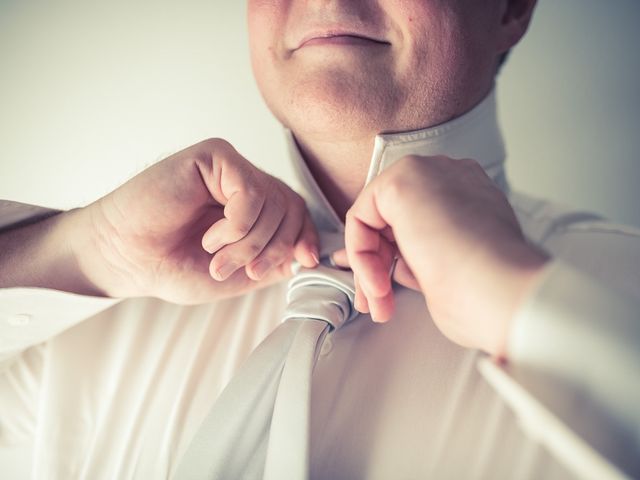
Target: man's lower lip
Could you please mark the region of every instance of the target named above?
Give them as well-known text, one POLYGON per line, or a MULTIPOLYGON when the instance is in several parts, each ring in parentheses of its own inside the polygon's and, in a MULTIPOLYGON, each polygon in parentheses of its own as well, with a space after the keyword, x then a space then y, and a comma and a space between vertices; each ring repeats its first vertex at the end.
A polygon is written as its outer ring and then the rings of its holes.
POLYGON ((342 45, 373 46, 388 45, 388 43, 378 41, 361 37, 348 35, 335 35, 337 36, 319 37, 311 39, 302 44, 300 48, 311 46, 330 46, 334 45, 338 46, 342 45))

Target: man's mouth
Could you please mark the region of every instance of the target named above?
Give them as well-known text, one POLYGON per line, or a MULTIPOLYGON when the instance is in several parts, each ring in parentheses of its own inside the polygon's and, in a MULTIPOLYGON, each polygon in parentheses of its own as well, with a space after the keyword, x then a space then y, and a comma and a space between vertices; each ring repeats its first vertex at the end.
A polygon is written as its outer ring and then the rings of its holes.
POLYGON ((327 31, 312 33, 304 37, 299 43, 295 50, 305 47, 315 46, 348 45, 372 46, 379 45, 390 45, 390 42, 383 39, 373 37, 357 33, 345 31, 327 31))

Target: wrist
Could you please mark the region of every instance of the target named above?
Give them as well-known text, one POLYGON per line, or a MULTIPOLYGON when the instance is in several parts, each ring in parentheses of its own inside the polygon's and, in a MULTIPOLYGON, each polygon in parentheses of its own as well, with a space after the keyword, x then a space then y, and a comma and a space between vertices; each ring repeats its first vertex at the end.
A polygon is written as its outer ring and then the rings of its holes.
POLYGON ((96 253, 91 247, 91 235, 92 227, 89 215, 87 211, 87 207, 67 211, 59 216, 49 238, 49 250, 59 250, 62 254, 57 256, 53 267, 54 271, 60 273, 60 289, 84 295, 101 296, 109 296, 108 292, 100 285, 94 281, 88 273, 87 264, 90 257, 95 262, 96 253))
POLYGON ((75 251, 74 244, 78 237, 77 230, 82 230, 78 225, 78 210, 73 210, 56 214, 38 222, 4 232, 0 237, 0 273, 0 286, 9 288, 14 287, 28 287, 45 288, 89 295, 98 295, 102 293, 82 274, 75 251))
POLYGON ((72 256, 78 275, 77 280, 84 290, 83 294, 120 298, 145 295, 133 289, 132 285, 134 276, 131 272, 131 268, 123 261, 121 253, 124 249, 118 240, 118 233, 105 211, 104 198, 83 208, 68 212, 66 229, 69 239, 72 256))
POLYGON ((516 318, 517 313, 533 290, 542 275, 550 259, 548 255, 540 250, 527 244, 517 245, 508 255, 502 254, 503 264, 496 268, 496 286, 495 293, 491 299, 493 307, 490 311, 493 335, 487 337, 481 348, 495 357, 502 360, 507 360, 508 346, 514 319, 516 318))

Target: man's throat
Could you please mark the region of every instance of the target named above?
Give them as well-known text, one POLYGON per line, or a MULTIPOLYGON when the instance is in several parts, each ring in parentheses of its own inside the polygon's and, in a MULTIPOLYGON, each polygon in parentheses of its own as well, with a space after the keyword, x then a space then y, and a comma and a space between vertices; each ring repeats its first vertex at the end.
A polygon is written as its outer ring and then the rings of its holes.
POLYGON ((316 148, 312 151, 299 145, 303 158, 314 180, 339 218, 344 221, 347 212, 364 186, 370 162, 373 140, 371 146, 363 150, 358 148, 348 149, 344 145, 329 146, 320 153, 316 148))

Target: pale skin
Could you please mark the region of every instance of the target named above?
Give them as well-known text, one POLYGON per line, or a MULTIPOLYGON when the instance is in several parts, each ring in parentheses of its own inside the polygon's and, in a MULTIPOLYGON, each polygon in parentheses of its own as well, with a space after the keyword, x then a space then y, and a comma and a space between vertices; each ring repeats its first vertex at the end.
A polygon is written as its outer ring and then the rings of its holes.
POLYGON ((4 253, 0 260, 0 285, 44 287, 86 294, 120 297, 152 296, 183 304, 201 303, 240 294, 290 277, 290 265, 293 258, 309 268, 317 265, 317 236, 302 199, 286 185, 254 167, 226 142, 218 139, 211 139, 188 148, 156 164, 108 195, 84 208, 62 213, 39 223, 0 235, 0 248, 4 253))
POLYGON ((365 188, 346 215, 346 250, 334 254, 335 263, 353 268, 356 281, 356 308, 363 312, 370 312, 373 319, 382 323, 393 317, 393 292, 389 273, 396 257, 394 280, 403 285, 425 293, 430 312, 436 324, 445 335, 460 345, 482 349, 502 358, 506 357, 510 322, 521 303, 538 279, 548 259, 546 255, 527 244, 514 214, 506 198, 474 160, 455 160, 445 157, 426 157, 410 156, 402 159, 384 171, 365 188))
POLYGON ((390 319, 393 305, 388 273, 396 247, 382 240, 394 236, 403 259, 398 264, 396 279, 424 293, 432 316, 445 335, 463 345, 482 349, 499 357, 504 355, 512 316, 543 270, 547 258, 526 243, 510 206, 498 189, 486 187, 491 183, 473 162, 457 163, 448 159, 410 157, 392 167, 363 190, 376 133, 414 130, 443 123, 472 109, 492 88, 500 56, 514 46, 526 32, 536 0, 415 0, 335 1, 249 0, 248 18, 253 69, 261 92, 275 116, 292 131, 309 167, 338 214, 346 220, 346 253, 335 258, 353 269, 356 281, 358 308, 380 321, 390 319), (405 223, 406 211, 412 211, 413 224, 405 223), (478 288, 474 279, 481 284, 492 288, 478 288))
MULTIPOLYGON (((442 123, 470 110, 491 90, 499 56, 518 42, 528 25, 536 0, 372 0, 350 1, 249 0, 248 17, 252 62, 258 85, 273 114, 292 131, 308 166, 338 214, 346 221, 346 252, 336 254, 337 260, 352 267, 358 288, 358 308, 383 322, 391 317, 393 296, 385 276, 394 255, 401 254, 395 280, 424 293, 436 325, 454 341, 504 357, 511 318, 543 269, 546 257, 526 243, 506 200, 472 161, 461 162, 439 157, 402 159, 363 189, 374 136, 381 132, 412 130, 442 123), (408 224, 401 213, 410 205, 419 221, 408 224), (464 291, 466 304, 452 300, 464 291)), ((288 277, 292 258, 311 268, 317 263, 317 237, 301 199, 285 185, 255 168, 223 140, 209 140, 168 158, 95 203, 0 235, 0 286, 39 286, 83 293, 123 297, 149 295, 181 303, 199 303, 259 288, 288 277)))

